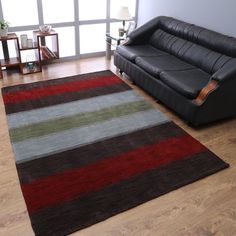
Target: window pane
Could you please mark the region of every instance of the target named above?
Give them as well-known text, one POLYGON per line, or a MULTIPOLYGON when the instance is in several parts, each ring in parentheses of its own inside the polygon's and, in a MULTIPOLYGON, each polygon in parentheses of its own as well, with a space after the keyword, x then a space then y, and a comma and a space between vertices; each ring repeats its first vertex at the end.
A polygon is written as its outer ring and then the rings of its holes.
POLYGON ((44 21, 46 24, 50 23, 69 22, 74 21, 74 0, 42 0, 43 5, 43 9, 44 21))
POLYGON ((21 59, 23 63, 24 63, 28 61, 37 61, 38 59, 39 58, 35 56, 39 54, 37 52, 34 48, 34 50, 29 50, 21 51, 21 59))
POLYGON ((35 0, 2 0, 2 4, 4 19, 10 22, 12 24, 9 26, 19 26, 30 25, 34 25, 38 24, 38 16, 37 1, 35 0))
POLYGON ((81 25, 80 28, 80 46, 81 54, 88 53, 105 51, 105 41, 106 25, 104 24, 94 24, 90 25, 81 25))
MULTIPOLYGON (((9 57, 12 58, 17 56, 15 45, 15 44, 14 40, 8 40, 7 43, 8 45, 9 57)), ((2 44, 1 43, 0 54, 0 59, 3 59, 4 57, 2 44)))
POLYGON ((2 44, 0 44, 0 59, 3 59, 4 58, 3 51, 2 44))
POLYGON ((60 57, 74 56, 75 54, 75 31, 74 27, 62 27, 60 28, 54 28, 57 33, 58 33, 59 41, 59 49, 60 57))
MULTIPOLYGON (((122 22, 113 22, 115 23, 111 23, 110 26, 110 34, 115 37, 118 37, 119 35, 119 28, 123 28, 123 26, 122 22)), ((127 28, 128 23, 126 23, 125 27, 127 28)))
POLYGON ((124 1, 118 0, 111 0, 111 18, 115 18, 115 17, 120 6, 127 6, 130 12, 133 17, 135 16, 136 2, 136 0, 122 0, 124 1))
POLYGON ((79 0, 79 19, 82 20, 90 20, 101 19, 105 19, 106 17, 106 0, 79 0))
MULTIPOLYGON (((11 57, 15 57, 17 56, 16 49, 15 45, 14 40, 8 40, 8 47, 10 59, 11 57)), ((19 39, 20 46, 21 44, 20 35, 23 34, 27 34, 28 38, 34 39, 33 38, 33 31, 17 31, 19 32, 15 32, 19 39)), ((4 55, 3 57, 3 51, 1 46, 0 51, 0 59, 3 59, 4 55)))

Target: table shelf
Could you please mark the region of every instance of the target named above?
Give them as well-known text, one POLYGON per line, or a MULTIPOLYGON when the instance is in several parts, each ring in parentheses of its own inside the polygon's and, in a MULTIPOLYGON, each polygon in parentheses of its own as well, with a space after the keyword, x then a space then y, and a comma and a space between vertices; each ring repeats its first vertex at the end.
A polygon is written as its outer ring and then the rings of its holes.
POLYGON ((7 67, 16 66, 20 64, 20 59, 18 58, 11 58, 7 59, 2 59, 0 60, 1 66, 2 67, 7 67))

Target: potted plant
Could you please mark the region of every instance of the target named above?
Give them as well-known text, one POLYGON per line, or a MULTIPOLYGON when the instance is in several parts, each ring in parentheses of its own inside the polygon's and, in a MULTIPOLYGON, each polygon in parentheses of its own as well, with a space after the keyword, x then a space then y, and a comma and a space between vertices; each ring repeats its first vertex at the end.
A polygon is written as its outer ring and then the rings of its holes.
POLYGON ((8 30, 10 23, 4 20, 1 20, 0 23, 0 37, 6 37, 8 33, 8 30))

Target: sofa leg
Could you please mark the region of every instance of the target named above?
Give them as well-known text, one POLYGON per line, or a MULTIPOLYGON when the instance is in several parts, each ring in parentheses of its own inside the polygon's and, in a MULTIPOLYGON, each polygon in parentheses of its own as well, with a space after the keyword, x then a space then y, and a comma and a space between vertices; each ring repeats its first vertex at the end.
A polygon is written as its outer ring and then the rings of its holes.
POLYGON ((123 75, 123 71, 119 69, 119 73, 122 75, 123 75))

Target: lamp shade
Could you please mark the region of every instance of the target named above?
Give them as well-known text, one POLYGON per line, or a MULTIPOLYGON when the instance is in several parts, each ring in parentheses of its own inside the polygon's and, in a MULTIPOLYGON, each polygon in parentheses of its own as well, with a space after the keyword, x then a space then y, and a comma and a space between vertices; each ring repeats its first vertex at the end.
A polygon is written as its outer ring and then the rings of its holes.
POLYGON ((129 11, 128 7, 123 6, 121 7, 120 7, 117 13, 115 18, 121 20, 131 20, 132 18, 132 17, 129 11))

